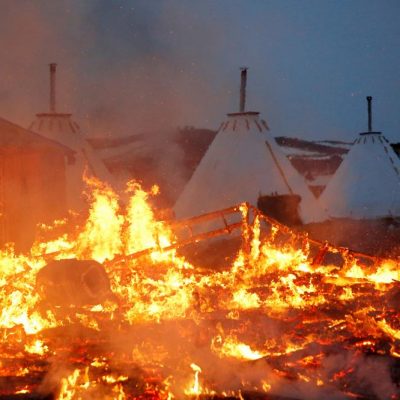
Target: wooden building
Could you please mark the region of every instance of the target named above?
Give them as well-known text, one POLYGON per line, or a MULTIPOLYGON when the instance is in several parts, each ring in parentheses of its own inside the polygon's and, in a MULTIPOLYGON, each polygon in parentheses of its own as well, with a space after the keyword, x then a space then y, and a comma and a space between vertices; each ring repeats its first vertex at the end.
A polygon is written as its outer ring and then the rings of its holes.
POLYGON ((41 222, 49 222, 64 215, 67 211, 66 198, 66 181, 65 174, 66 164, 74 162, 74 152, 68 148, 21 127, 4 119, 0 118, 0 244, 3 245, 8 242, 15 242, 17 249, 23 250, 30 247, 34 239, 37 224, 41 222))

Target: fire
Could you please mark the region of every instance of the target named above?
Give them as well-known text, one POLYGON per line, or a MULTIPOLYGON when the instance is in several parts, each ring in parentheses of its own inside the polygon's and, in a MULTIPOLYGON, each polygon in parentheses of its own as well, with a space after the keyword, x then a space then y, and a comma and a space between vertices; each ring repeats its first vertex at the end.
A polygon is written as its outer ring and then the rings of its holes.
POLYGON ((202 389, 199 380, 199 375, 202 371, 200 367, 194 363, 190 363, 192 364, 190 366, 194 373, 193 382, 191 387, 187 390, 185 390, 185 394, 187 395, 198 396, 202 393, 202 389))
POLYGON ((261 358, 267 355, 267 353, 262 353, 256 350, 254 350, 247 344, 241 342, 234 336, 229 336, 223 339, 221 336, 218 336, 213 339, 212 344, 212 349, 221 357, 232 357, 241 360, 256 360, 261 358))
POLYGON ((121 238, 122 226, 124 221, 122 216, 119 213, 119 209, 118 198, 110 187, 94 178, 86 178, 87 183, 91 189, 90 195, 92 198, 92 202, 87 221, 84 229, 79 235, 77 239, 77 251, 80 256, 94 259, 97 261, 102 262, 107 259, 111 259, 117 254, 121 253, 123 244, 121 238))
POLYGON ((108 375, 104 375, 103 377, 102 375, 102 380, 107 383, 110 384, 118 383, 119 382, 123 382, 128 380, 128 377, 123 375, 119 376, 108 375))
POLYGON ((262 390, 265 392, 269 392, 271 390, 271 386, 268 382, 264 381, 260 382, 262 383, 262 390))
POLYGON ((37 339, 31 344, 27 343, 26 345, 25 343, 25 351, 32 354, 43 355, 49 350, 47 346, 41 340, 37 339))
POLYGON ((233 293, 233 296, 231 304, 232 307, 241 309, 245 310, 246 309, 255 309, 260 307, 261 303, 259 296, 255 293, 251 293, 246 290, 247 289, 241 288, 233 293))
MULTIPOLYGON (((158 188, 146 192, 137 182, 130 182, 126 193, 129 197, 124 206, 119 197, 108 185, 87 177, 89 208, 86 216, 71 214, 69 219, 57 221, 51 226, 41 226, 40 236, 28 254, 17 254, 10 245, 0 251, 0 292, 1 376, 21 378, 5 395, 33 393, 38 389, 38 381, 28 377, 39 376, 45 382, 57 380, 58 386, 49 389, 61 399, 97 398, 169 400, 182 397, 223 396, 246 399, 245 392, 274 392, 295 381, 316 391, 332 387, 350 394, 350 382, 357 382, 363 353, 398 358, 400 353, 400 317, 397 307, 399 295, 399 266, 396 260, 363 260, 342 249, 326 248, 342 258, 342 265, 325 263, 313 253, 323 250, 302 234, 291 231, 244 205, 236 207, 242 218, 242 235, 233 236, 235 257, 221 257, 221 264, 196 265, 196 250, 185 259, 173 223, 159 220, 150 203, 158 188), (109 294, 88 304, 59 305, 43 297, 37 287, 38 272, 50 261, 59 259, 94 260, 100 263, 109 282, 109 294), (62 379, 59 370, 53 378, 49 360, 55 365, 66 366, 62 379), (330 360, 336 357, 338 366, 330 360), (192 368, 189 380, 188 365, 192 368)), ((91 296, 101 282, 91 266, 77 280, 91 296)), ((225 244, 210 253, 224 250, 225 244)))
MULTIPOLYGON (((127 211, 127 220, 129 223, 126 247, 127 254, 133 253, 148 248, 160 248, 165 247, 171 244, 171 232, 166 228, 164 224, 155 220, 153 211, 148 203, 148 194, 142 189, 138 183, 134 182, 129 182, 127 192, 133 194, 130 199, 127 211)), ((158 186, 153 186, 151 193, 154 195, 160 192, 158 186)))
MULTIPOLYGON (((81 371, 77 368, 72 374, 67 377, 62 379, 61 382, 61 387, 60 392, 58 398, 58 400, 73 400, 76 394, 78 381, 79 377, 80 379, 81 371)), ((83 382, 83 386, 79 385, 84 388, 86 386, 87 382, 83 382)))
POLYGON ((102 380, 90 378, 90 372, 88 366, 84 370, 76 369, 69 375, 61 380, 60 390, 58 395, 57 400, 70 400, 92 398, 106 398, 118 400, 125 400, 126 396, 121 382, 125 382, 128 378, 124 376, 116 377, 109 375, 102 376, 102 380))

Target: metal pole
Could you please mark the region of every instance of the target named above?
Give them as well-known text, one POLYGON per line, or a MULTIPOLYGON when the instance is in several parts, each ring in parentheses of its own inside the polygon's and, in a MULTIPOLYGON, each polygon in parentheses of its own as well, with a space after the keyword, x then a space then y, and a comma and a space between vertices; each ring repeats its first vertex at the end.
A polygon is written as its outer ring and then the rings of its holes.
POLYGON ((56 112, 56 92, 55 94, 56 88, 56 70, 57 64, 55 63, 51 63, 50 65, 49 63, 50 69, 50 110, 51 114, 56 112))
POLYGON ((368 107, 368 131, 371 132, 372 132, 372 98, 371 96, 367 96, 366 99, 367 99, 368 107))
POLYGON ((247 76, 247 67, 243 67, 242 69, 241 67, 241 76, 240 95, 240 106, 239 110, 240 112, 244 112, 245 110, 246 92, 247 76))

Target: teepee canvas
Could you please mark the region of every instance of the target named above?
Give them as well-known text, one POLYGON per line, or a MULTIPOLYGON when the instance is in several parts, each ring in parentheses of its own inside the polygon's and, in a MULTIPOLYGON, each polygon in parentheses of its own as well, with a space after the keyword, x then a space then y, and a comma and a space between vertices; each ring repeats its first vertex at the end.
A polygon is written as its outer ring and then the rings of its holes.
POLYGON ((227 120, 223 122, 216 136, 175 204, 174 211, 177 218, 186 218, 229 207, 246 201, 253 205, 257 205, 258 197, 263 196, 286 195, 295 194, 301 197, 299 209, 299 214, 303 223, 318 221, 324 218, 322 211, 313 195, 308 188, 303 178, 292 166, 268 132, 269 128, 266 122, 260 118, 258 112, 244 112, 244 103, 240 112, 229 114, 227 120))
MULTIPOLYGON (((359 134, 349 152, 321 195, 321 203, 331 218, 371 219, 400 216, 400 160, 383 134, 379 132, 373 132, 369 121, 369 131, 359 134)), ((369 96, 369 111, 371 98, 369 96)))
POLYGON ((55 101, 55 74, 56 64, 50 64, 50 77, 51 81, 50 90, 50 112, 37 114, 35 119, 29 127, 30 130, 65 146, 74 151, 74 160, 69 160, 66 166, 67 198, 68 207, 74 209, 80 209, 84 204, 82 196, 84 185, 82 178, 85 170, 92 176, 95 176, 105 182, 111 183, 112 179, 111 175, 104 164, 102 160, 97 157, 90 145, 81 131, 79 126, 72 118, 71 114, 56 112, 55 101))

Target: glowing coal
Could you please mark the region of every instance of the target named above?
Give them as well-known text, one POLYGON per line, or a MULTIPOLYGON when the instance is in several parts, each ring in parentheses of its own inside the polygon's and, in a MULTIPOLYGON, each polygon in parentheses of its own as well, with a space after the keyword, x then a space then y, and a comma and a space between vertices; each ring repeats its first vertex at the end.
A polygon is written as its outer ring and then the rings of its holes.
MULTIPOLYGON (((244 204, 228 210, 242 216, 242 230, 236 229, 226 240, 212 243, 200 268, 195 261, 199 256, 196 242, 182 248, 174 233, 174 224, 156 220, 148 201, 152 194, 144 192, 138 184, 129 185, 130 199, 124 209, 114 192, 100 181, 88 180, 90 207, 87 217, 56 223, 54 227, 47 227, 29 255, 16 255, 10 246, 0 252, 0 355, 0 395, 55 396, 61 399, 125 398, 130 399, 157 399, 223 397, 246 399, 279 396, 302 399, 390 398, 399 394, 400 372, 400 315, 398 311, 398 264, 396 260, 381 260, 316 242, 279 224, 244 204)), ((227 223, 225 233, 234 229, 227 223)), ((222 211, 214 214, 223 219, 222 211)))

